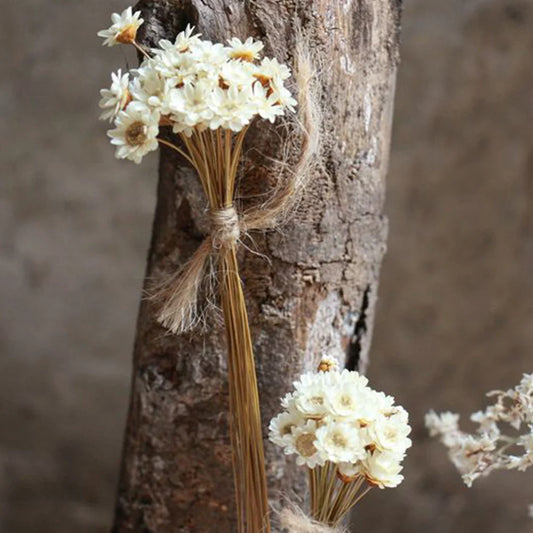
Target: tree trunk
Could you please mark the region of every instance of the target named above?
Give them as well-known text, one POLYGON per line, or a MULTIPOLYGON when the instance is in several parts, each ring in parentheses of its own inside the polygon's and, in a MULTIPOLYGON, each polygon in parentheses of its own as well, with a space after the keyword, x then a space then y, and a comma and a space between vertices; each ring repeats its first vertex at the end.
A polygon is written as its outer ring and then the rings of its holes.
MULTIPOLYGON (((155 44, 160 38, 171 38, 192 22, 205 37, 221 42, 230 37, 257 37, 265 43, 265 54, 290 64, 297 34, 307 35, 317 59, 323 117, 321 159, 290 222, 279 231, 253 234, 248 246, 258 253, 241 248, 240 261, 254 344, 265 436, 270 418, 279 411, 279 400, 303 369, 313 369, 324 352, 337 357, 352 369, 367 367, 380 265, 385 249, 387 224, 382 212, 388 159, 396 68, 397 64, 400 0, 164 0, 139 2, 145 22, 139 34, 146 44, 155 44)), ((234 529, 233 487, 230 446, 227 425, 227 389, 224 329, 214 320, 208 331, 179 336, 168 335, 156 322, 154 305, 146 300, 141 303, 135 347, 130 409, 127 422, 114 529, 115 533, 229 532, 234 529)), ((196 175, 178 155, 162 150, 157 204, 146 280, 174 272, 200 244, 205 229, 204 202, 196 175)), ((248 194, 257 181, 275 183, 269 157, 275 155, 285 131, 259 125, 248 132, 243 184, 248 194)), ((304 475, 295 462, 266 441, 267 470, 272 501, 279 501, 279 491, 303 497, 304 475)))

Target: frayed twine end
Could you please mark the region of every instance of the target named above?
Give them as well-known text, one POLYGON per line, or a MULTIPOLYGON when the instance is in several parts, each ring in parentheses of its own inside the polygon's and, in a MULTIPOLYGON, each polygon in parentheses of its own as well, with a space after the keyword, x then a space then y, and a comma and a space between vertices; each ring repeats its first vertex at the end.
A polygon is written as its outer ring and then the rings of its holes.
POLYGON ((304 513, 304 511, 294 504, 290 504, 289 506, 285 507, 278 513, 278 517, 281 528, 281 530, 290 533, 348 533, 347 529, 341 526, 332 527, 312 519, 304 513))

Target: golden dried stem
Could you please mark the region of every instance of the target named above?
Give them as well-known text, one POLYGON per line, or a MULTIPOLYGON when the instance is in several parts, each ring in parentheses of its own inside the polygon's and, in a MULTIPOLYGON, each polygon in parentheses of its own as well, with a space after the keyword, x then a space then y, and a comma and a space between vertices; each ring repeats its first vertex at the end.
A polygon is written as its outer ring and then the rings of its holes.
POLYGON ((329 461, 323 466, 318 466, 313 469, 309 469, 310 499, 310 515, 312 519, 329 526, 336 527, 345 516, 369 491, 372 487, 370 486, 361 492, 361 489, 365 482, 365 476, 359 475, 349 482, 343 481, 337 476, 337 466, 329 461))
POLYGON ((232 446, 234 451, 234 472, 236 483, 236 495, 239 531, 244 532, 257 533, 270 530, 268 519, 268 506, 259 400, 252 344, 245 304, 234 246, 225 252, 221 262, 221 300, 225 323, 228 346, 228 374, 230 398, 230 410, 232 446))

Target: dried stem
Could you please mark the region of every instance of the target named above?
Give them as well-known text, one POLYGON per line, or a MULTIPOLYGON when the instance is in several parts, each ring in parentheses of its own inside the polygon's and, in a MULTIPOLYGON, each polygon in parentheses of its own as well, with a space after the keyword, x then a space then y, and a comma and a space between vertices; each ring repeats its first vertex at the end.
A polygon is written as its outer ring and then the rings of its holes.
POLYGON ((362 489, 365 483, 365 476, 359 475, 351 480, 347 481, 340 479, 337 474, 337 468, 335 464, 328 461, 324 466, 318 466, 313 469, 309 469, 310 505, 310 515, 313 520, 333 527, 337 526, 345 516, 371 489, 373 485, 368 485, 363 491, 362 489))

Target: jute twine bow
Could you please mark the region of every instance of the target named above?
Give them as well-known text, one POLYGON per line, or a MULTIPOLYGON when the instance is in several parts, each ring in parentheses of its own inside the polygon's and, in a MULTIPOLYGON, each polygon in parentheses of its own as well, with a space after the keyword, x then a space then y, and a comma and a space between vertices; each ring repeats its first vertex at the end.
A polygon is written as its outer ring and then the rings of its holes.
MULTIPOLYGON (((169 278, 158 288, 154 298, 163 304, 157 319, 161 324, 172 332, 178 334, 186 332, 196 327, 201 320, 202 316, 199 312, 199 294, 206 278, 207 267, 210 258, 216 259, 219 255, 237 245, 242 235, 252 230, 268 229, 276 226, 281 214, 288 210, 293 200, 293 193, 294 185, 291 181, 273 195, 268 203, 257 207, 240 216, 233 206, 211 210, 209 216, 211 228, 210 232, 190 259, 182 268, 169 278)), ((211 302, 214 298, 214 289, 211 284, 207 284, 205 299, 211 302)))
POLYGON ((209 212, 210 213, 211 231, 211 239, 213 247, 216 248, 229 247, 235 244, 239 239, 241 232, 245 232, 243 225, 239 220, 238 214, 233 206, 209 212))

